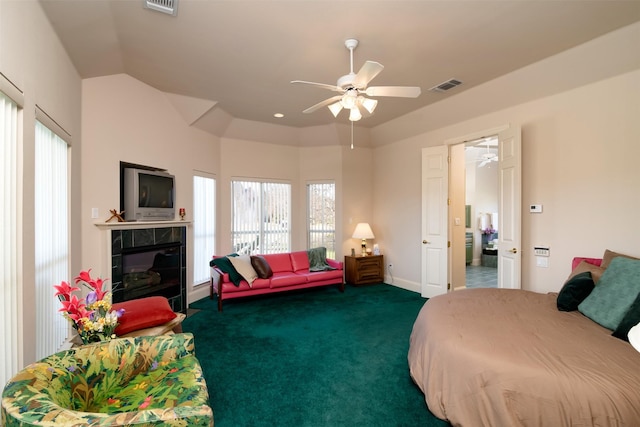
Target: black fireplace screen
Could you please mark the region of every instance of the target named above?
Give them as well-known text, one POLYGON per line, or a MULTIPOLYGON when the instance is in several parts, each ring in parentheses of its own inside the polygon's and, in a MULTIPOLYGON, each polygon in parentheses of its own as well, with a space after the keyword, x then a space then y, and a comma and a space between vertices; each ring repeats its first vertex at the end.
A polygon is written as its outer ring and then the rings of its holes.
POLYGON ((124 249, 122 253, 122 282, 121 287, 113 292, 113 301, 118 302, 150 296, 163 296, 169 298, 180 296, 181 290, 181 271, 182 247, 180 243, 169 243, 160 245, 146 246, 124 249))

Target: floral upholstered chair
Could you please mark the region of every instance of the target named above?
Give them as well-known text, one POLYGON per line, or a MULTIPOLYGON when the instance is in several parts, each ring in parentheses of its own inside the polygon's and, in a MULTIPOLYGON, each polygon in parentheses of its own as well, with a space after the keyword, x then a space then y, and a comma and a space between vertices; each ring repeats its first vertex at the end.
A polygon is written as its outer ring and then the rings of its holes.
POLYGON ((213 414, 208 402, 208 392, 200 365, 194 354, 194 342, 192 334, 169 335, 114 339, 108 342, 96 343, 57 353, 28 366, 11 379, 4 389, 2 396, 2 424, 7 427, 44 425, 99 426, 133 425, 138 426, 213 426, 213 414))

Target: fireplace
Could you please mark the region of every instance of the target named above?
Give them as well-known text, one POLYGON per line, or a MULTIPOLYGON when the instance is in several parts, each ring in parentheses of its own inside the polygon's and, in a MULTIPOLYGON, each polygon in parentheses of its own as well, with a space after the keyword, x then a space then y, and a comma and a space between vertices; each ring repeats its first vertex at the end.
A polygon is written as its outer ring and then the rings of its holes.
POLYGON ((111 230, 112 295, 113 302, 121 302, 151 296, 163 296, 167 298, 173 311, 186 313, 186 227, 155 227, 150 228, 139 228, 116 230, 111 230))

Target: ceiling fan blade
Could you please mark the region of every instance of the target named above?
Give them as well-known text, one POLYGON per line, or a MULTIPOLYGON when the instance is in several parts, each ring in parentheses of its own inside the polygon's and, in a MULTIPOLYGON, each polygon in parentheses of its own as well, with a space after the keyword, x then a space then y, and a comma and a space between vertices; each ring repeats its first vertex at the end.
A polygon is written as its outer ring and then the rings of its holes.
POLYGON ((338 95, 333 97, 332 97, 325 100, 308 108, 303 111, 303 113, 311 113, 325 106, 327 106, 332 103, 342 98, 342 96, 338 95))
POLYGON ((304 84, 311 85, 330 90, 339 92, 343 92, 343 89, 337 86, 333 85, 326 84, 313 82, 297 80, 295 80, 290 82, 290 83, 295 84, 304 84))
POLYGON ((377 76, 384 68, 384 66, 377 62, 373 61, 366 61, 360 69, 356 75, 353 84, 357 88, 365 88, 371 80, 377 76))
POLYGON ((378 96, 401 97, 414 98, 418 97, 421 93, 421 89, 418 87, 392 86, 374 86, 366 89, 365 93, 369 96, 378 96))

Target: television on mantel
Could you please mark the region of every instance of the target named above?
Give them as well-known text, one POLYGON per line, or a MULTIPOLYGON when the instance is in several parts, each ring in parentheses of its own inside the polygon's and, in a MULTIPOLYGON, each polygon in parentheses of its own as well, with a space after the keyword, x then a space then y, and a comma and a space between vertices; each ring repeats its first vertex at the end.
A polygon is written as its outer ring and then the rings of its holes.
POLYGON ((124 168, 124 175, 123 189, 124 197, 124 214, 126 221, 154 221, 175 220, 175 177, 165 171, 137 169, 138 168, 124 168))

